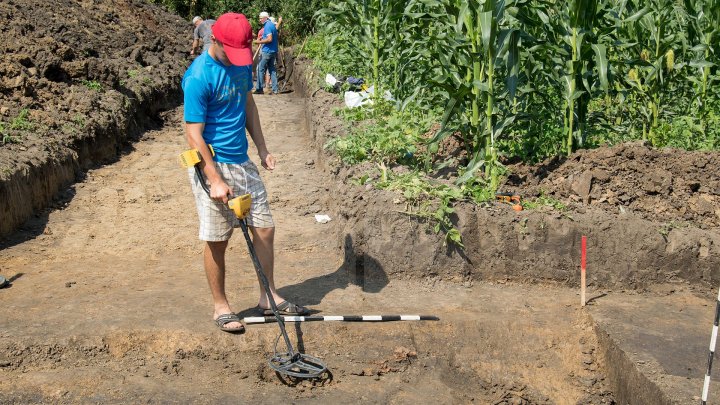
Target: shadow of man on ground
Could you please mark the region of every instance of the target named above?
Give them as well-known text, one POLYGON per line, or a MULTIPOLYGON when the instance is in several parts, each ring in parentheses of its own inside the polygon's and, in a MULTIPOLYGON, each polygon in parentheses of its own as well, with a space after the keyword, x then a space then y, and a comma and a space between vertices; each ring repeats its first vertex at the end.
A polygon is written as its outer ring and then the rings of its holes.
POLYGON ((304 305, 319 305, 327 294, 336 289, 344 289, 350 285, 355 285, 361 287, 363 292, 374 293, 380 292, 389 282, 386 272, 374 258, 362 252, 357 250, 350 235, 346 235, 344 242, 344 262, 335 272, 306 280, 301 283, 280 288, 279 292, 288 299, 294 302, 300 302, 304 305))

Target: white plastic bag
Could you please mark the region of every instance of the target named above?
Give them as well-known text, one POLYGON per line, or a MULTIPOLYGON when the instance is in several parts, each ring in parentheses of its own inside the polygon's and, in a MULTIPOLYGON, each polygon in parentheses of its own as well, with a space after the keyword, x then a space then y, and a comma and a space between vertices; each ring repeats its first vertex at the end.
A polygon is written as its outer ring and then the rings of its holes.
POLYGON ((371 101, 368 93, 364 91, 358 92, 350 91, 346 91, 344 95, 345 104, 349 108, 353 108, 358 107, 367 103, 371 101))
POLYGON ((330 216, 329 216, 325 214, 315 214, 316 223, 317 222, 323 224, 324 224, 330 221, 331 220, 330 216))
POLYGON ((325 78, 326 83, 330 86, 334 86, 337 82, 337 79, 332 75, 328 73, 325 78))

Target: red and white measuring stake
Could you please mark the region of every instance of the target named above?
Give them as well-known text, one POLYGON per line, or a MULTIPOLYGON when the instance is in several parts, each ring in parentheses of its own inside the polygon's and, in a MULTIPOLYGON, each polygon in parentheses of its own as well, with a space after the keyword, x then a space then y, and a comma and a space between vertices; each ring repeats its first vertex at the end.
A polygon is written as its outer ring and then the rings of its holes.
POLYGON ((583 235, 581 239, 581 306, 586 306, 586 246, 587 238, 583 235))
POLYGON ((704 381, 701 400, 701 404, 705 405, 707 400, 709 388, 712 365, 715 351, 719 325, 720 317, 720 291, 716 303, 716 308, 712 331, 710 344, 709 349, 709 354, 706 373, 704 381))

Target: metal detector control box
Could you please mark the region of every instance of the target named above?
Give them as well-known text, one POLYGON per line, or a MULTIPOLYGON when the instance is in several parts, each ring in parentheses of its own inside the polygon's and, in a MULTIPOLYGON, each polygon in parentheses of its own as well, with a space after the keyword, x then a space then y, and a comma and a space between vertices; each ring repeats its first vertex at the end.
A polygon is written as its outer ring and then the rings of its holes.
POLYGON ((251 198, 250 194, 245 194, 232 199, 228 201, 228 206, 235 214, 239 219, 244 219, 250 211, 251 205, 251 198))

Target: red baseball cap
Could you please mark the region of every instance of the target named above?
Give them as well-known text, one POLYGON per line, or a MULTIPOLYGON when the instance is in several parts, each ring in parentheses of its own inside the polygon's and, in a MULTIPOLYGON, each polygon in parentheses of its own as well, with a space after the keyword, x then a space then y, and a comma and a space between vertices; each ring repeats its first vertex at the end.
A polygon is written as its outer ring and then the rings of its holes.
POLYGON ((222 43, 224 50, 232 64, 238 66, 250 65, 253 63, 251 46, 252 42, 252 28, 244 15, 236 13, 227 13, 220 16, 212 26, 212 32, 218 42, 222 43))

